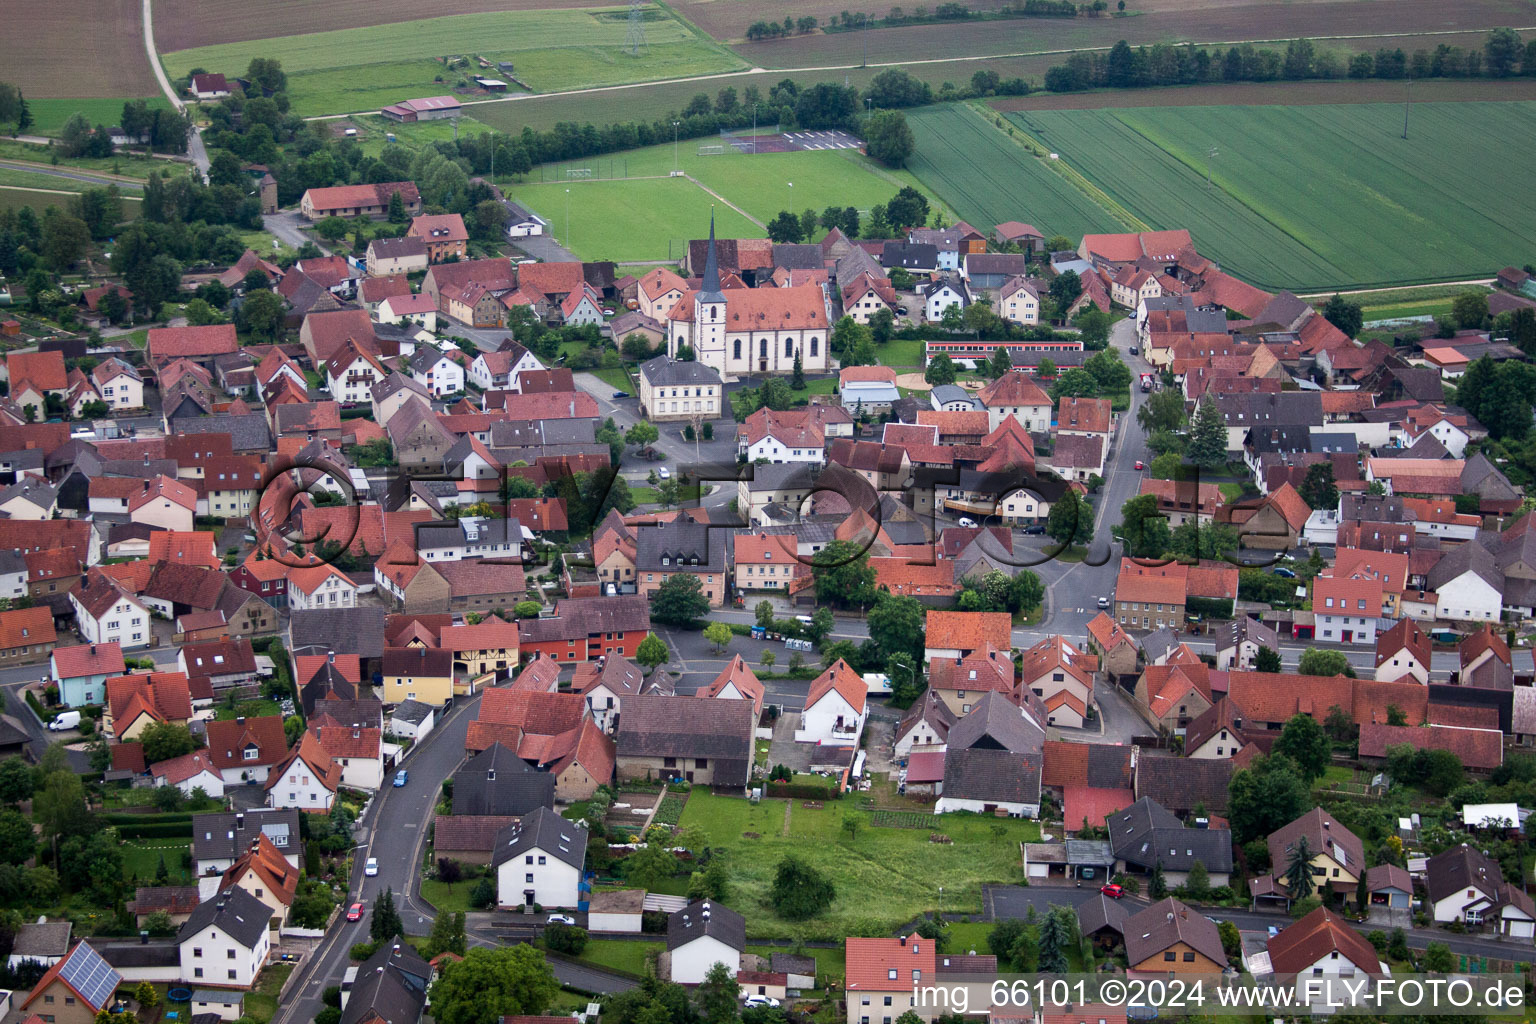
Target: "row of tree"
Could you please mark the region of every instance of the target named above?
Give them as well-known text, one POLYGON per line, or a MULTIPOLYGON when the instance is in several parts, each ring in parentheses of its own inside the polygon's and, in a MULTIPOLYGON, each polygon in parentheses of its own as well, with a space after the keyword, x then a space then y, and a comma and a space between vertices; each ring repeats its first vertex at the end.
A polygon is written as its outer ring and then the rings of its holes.
POLYGON ((1133 48, 1123 39, 1106 52, 1072 54, 1065 63, 1048 69, 1044 81, 1047 89, 1056 93, 1094 88, 1133 88, 1195 83, 1354 78, 1393 79, 1443 77, 1508 77, 1515 74, 1536 75, 1536 39, 1526 44, 1512 28, 1492 29, 1481 50, 1466 50, 1445 44, 1408 53, 1399 48, 1349 54, 1320 48, 1310 39, 1291 40, 1283 51, 1244 43, 1227 48, 1166 44, 1133 48))

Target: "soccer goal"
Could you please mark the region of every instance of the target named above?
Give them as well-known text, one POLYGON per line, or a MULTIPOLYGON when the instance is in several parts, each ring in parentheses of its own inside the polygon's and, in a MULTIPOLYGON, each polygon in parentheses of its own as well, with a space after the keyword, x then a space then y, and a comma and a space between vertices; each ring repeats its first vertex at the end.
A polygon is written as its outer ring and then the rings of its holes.
POLYGON ((593 177, 592 168, 588 167, 583 167, 579 168, 570 168, 566 169, 566 176, 567 180, 583 179, 589 179, 593 177))
POLYGON ((726 147, 720 144, 701 144, 698 148, 698 156, 708 156, 723 155, 726 147))

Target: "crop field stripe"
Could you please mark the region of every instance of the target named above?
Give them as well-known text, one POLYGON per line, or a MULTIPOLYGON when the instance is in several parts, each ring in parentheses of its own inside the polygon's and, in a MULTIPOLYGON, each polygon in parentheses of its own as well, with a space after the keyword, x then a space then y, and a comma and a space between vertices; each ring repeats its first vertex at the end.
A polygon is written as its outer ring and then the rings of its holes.
POLYGON ((917 141, 917 151, 908 168, 970 223, 985 226, 1028 216, 1048 234, 1077 234, 1102 230, 1122 230, 1126 227, 1079 189, 1032 156, 974 111, 957 105, 913 111, 907 116, 917 141))

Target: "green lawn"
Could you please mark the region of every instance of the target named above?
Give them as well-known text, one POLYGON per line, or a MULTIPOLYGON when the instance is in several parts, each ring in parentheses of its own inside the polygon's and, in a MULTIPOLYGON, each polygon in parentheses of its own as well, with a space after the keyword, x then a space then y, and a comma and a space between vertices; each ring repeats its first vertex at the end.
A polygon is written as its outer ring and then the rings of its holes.
POLYGON ((949 924, 947 931, 949 941, 944 951, 956 954, 965 954, 973 950, 981 955, 991 952, 987 943, 987 936, 995 925, 987 922, 954 922, 949 924))
POLYGON ((215 716, 217 720, 229 720, 241 717, 261 717, 281 714, 281 708, 275 700, 265 699, 239 701, 233 709, 226 704, 220 705, 216 710, 215 716))
POLYGON ((254 990, 246 996, 244 1006, 246 1015, 259 1024, 267 1024, 275 1015, 277 1007, 277 997, 293 968, 293 964, 271 964, 264 969, 254 990))
POLYGON ((626 391, 632 394, 636 392, 636 385, 624 368, 614 367, 613 368, 595 369, 589 372, 616 390, 626 391))
POLYGON ((172 881, 188 881, 188 873, 182 863, 182 854, 190 850, 190 840, 164 839, 144 839, 128 841, 122 847, 125 878, 132 880, 137 877, 142 884, 152 884, 162 857, 172 881))
MULTIPOLYGON (((852 150, 804 151, 785 153, 743 154, 729 147, 720 155, 699 155, 700 145, 719 145, 717 138, 681 142, 676 149, 669 143, 566 164, 540 166, 530 178, 530 189, 536 183, 565 186, 570 168, 590 168, 594 178, 666 176, 676 167, 764 223, 786 208, 797 213, 809 208, 819 212, 830 206, 855 206, 865 216, 874 205, 888 202, 903 185, 916 186, 952 218, 954 213, 907 171, 891 171, 852 150)), ((691 224, 681 238, 703 237, 708 223, 696 230, 691 224)), ((514 189, 514 198, 522 202, 524 189, 514 189)), ((563 216, 562 208, 539 212, 563 216)), ((666 259, 680 259, 682 252, 665 255, 666 259)), ((733 237, 721 226, 717 232, 723 237, 733 237)), ((560 222, 550 219, 558 235, 560 222)), ((723 216, 723 208, 716 204, 717 216, 723 216)), ((572 232, 581 240, 573 220, 572 232)), ((663 259, 659 254, 641 259, 663 259)))
POLYGON ((590 939, 580 957, 597 965, 637 974, 645 974, 645 959, 648 954, 661 952, 665 944, 661 942, 631 941, 608 939, 590 939))
POLYGON ((724 47, 698 34, 664 7, 646 10, 646 48, 636 57, 624 52, 629 8, 595 7, 583 9, 492 11, 200 47, 161 55, 163 64, 174 77, 199 66, 227 73, 239 72, 253 57, 281 53, 294 112, 304 115, 368 110, 409 98, 445 93, 476 75, 496 76, 497 72, 464 65, 450 69, 438 59, 474 55, 514 62, 516 77, 536 91, 556 91, 741 69, 745 63, 724 47))
POLYGON ((893 339, 883 345, 877 346, 876 352, 881 365, 905 368, 922 368, 925 362, 925 342, 920 340, 893 339))
POLYGON ((438 880, 424 878, 421 882, 421 896, 435 907, 439 913, 469 912, 469 894, 479 879, 465 880, 450 885, 438 880))
MULTIPOLYGON (((122 152, 109 157, 94 158, 90 157, 61 158, 58 166, 105 172, 140 178, 147 177, 152 170, 175 171, 179 169, 174 162, 122 152)), ((0 139, 0 158, 45 163, 51 163, 54 152, 50 147, 8 139, 0 139)))
POLYGON ((1033 821, 1001 820, 963 814, 936 817, 933 831, 949 836, 952 843, 931 843, 928 830, 876 828, 854 800, 827 802, 821 810, 805 809, 800 802, 768 799, 756 804, 694 790, 680 824, 707 832, 710 847, 727 851, 735 907, 747 916, 749 934, 771 936, 802 934, 807 938, 840 937, 849 934, 884 934, 938 904, 937 883, 943 880, 945 910, 980 912, 982 883, 1014 883, 1020 880, 1018 842, 1038 839, 1039 827, 1033 821), (831 877, 838 895, 829 913, 806 923, 781 920, 765 900, 780 859, 793 852, 831 877), (841 827, 845 816, 853 816, 861 825, 853 838, 841 827), (791 806, 787 834, 785 827, 785 806, 791 806))
MULTIPOLYGON (((27 101, 36 123, 28 130, 32 134, 53 136, 58 134, 69 119, 77 112, 84 114, 90 123, 108 126, 119 124, 126 98, 38 98, 28 94, 27 101)), ((156 95, 145 98, 150 109, 168 109, 170 105, 163 95, 156 95)))
POLYGON ((720 237, 762 237, 764 229, 711 197, 703 188, 685 178, 661 178, 637 180, 574 180, 570 182, 520 185, 510 190, 516 200, 548 221, 553 235, 580 257, 618 261, 681 260, 689 239, 706 236, 712 208, 720 237))

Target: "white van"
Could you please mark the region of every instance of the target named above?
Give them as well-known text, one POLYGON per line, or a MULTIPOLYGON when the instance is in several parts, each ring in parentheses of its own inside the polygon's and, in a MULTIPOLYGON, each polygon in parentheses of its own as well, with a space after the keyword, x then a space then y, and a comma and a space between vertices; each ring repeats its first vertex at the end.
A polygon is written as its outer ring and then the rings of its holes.
POLYGON ((64 731, 77 728, 81 720, 81 712, 73 710, 69 710, 61 713, 46 725, 48 729, 54 731, 64 731))

